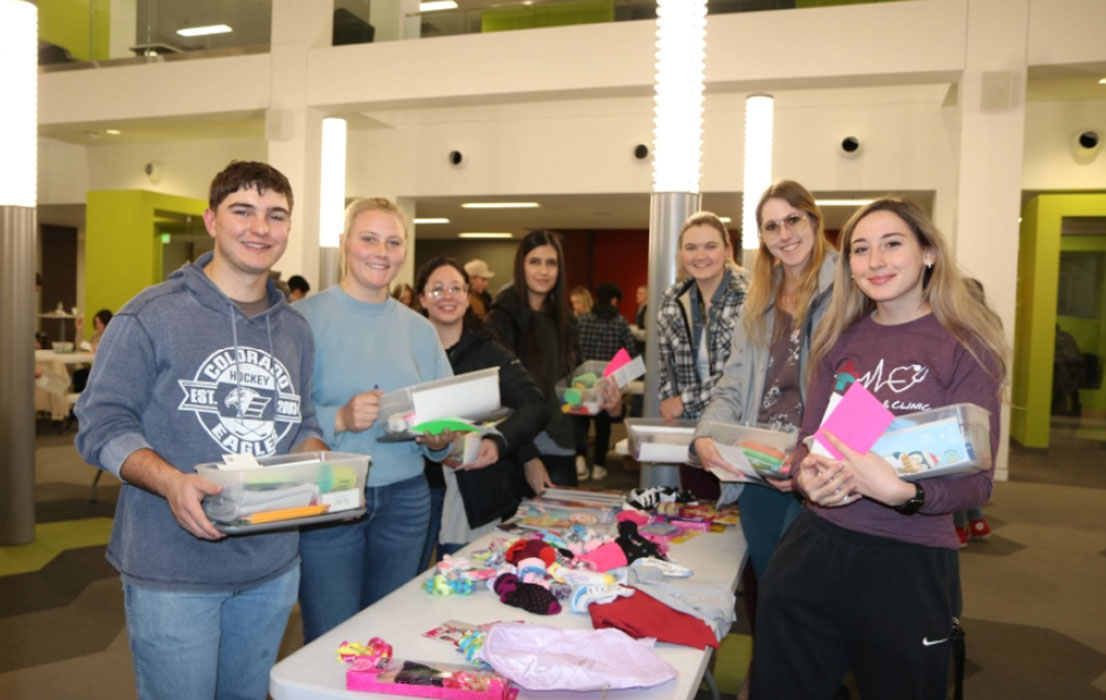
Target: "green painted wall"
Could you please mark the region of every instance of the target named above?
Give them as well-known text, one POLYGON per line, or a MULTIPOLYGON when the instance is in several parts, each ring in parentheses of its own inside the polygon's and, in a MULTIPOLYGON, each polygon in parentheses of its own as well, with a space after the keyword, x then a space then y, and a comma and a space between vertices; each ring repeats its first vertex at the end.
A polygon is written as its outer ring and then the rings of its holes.
POLYGON ((1055 328, 1057 321, 1057 291, 1062 221, 1064 217, 1106 217, 1106 194, 1071 194, 1067 195, 1041 195, 1030 200, 1023 208, 1019 239, 1018 281, 1015 322, 1012 385, 1011 436, 1025 447, 1047 448, 1049 443, 1055 328))
POLYGON ((155 210, 164 210, 199 216, 205 211, 207 201, 141 190, 88 191, 86 203, 85 256, 85 305, 84 309, 86 336, 92 333, 91 316, 104 307, 115 312, 127 301, 148 286, 161 281, 162 273, 161 240, 155 229, 155 210))
POLYGON ((481 31, 485 33, 510 30, 609 22, 614 22, 614 0, 581 0, 576 2, 563 2, 547 5, 538 5, 489 9, 483 11, 481 17, 481 31))
POLYGON ((37 3, 39 15, 39 39, 66 48, 73 58, 84 61, 108 59, 110 38, 110 0, 41 0, 37 3))

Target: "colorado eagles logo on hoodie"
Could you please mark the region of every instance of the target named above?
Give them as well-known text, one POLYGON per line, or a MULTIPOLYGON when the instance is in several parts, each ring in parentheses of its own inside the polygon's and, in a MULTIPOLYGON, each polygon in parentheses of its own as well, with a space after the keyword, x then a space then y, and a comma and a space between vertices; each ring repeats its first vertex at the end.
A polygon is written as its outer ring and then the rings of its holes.
POLYGON ((215 351, 204 360, 193 380, 177 380, 185 395, 177 410, 193 410, 207 434, 226 451, 264 456, 275 454, 278 444, 293 425, 301 422, 300 399, 283 364, 265 351, 248 347, 229 347, 215 351))

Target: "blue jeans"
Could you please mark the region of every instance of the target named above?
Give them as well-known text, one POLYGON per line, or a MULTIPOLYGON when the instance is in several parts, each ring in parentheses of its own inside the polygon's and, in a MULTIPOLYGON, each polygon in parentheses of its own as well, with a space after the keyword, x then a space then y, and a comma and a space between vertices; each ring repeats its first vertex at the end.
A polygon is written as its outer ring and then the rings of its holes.
POLYGON ((265 700, 269 686, 269 672, 275 661, 299 583, 300 569, 294 568, 275 579, 246 590, 209 593, 178 592, 152 589, 124 582, 125 612, 138 696, 142 700, 212 700, 265 700))
POLYGON ((419 573, 421 564, 420 558, 430 522, 430 495, 425 477, 421 474, 416 477, 384 486, 366 488, 366 515, 356 521, 331 523, 302 529, 300 543, 302 570, 299 597, 304 626, 305 644, 312 641, 401 586, 419 573))
POLYGON ((749 558, 758 579, 763 576, 776 547, 782 537, 803 509, 792 494, 778 491, 770 486, 747 484, 739 495, 740 522, 746 542, 749 558))

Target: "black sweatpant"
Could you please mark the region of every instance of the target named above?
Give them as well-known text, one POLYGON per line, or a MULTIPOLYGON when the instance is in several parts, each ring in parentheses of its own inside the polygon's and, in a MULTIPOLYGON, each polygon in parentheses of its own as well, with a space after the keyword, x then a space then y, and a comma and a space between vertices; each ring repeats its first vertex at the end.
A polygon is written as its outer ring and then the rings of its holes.
POLYGON ((784 536, 760 582, 750 696, 755 700, 819 700, 832 698, 850 668, 864 700, 933 700, 946 698, 952 647, 954 620, 961 610, 957 551, 912 544, 843 529, 805 510, 784 536))

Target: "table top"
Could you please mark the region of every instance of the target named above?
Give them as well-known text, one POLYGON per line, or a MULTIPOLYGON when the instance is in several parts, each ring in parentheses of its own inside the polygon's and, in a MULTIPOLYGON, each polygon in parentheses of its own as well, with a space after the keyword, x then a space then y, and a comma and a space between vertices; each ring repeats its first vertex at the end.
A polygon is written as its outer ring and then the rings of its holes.
MULTIPOLYGON (((396 659, 465 664, 464 659, 448 642, 425 638, 421 635, 450 619, 476 624, 504 620, 523 620, 527 622, 568 628, 591 629, 590 615, 573 613, 566 603, 561 613, 550 616, 537 615, 504 604, 486 587, 480 587, 470 596, 433 597, 423 591, 425 572, 385 598, 276 664, 270 672, 270 694, 274 700, 317 700, 327 698, 395 698, 391 696, 344 690, 346 665, 336 660, 336 650, 343 641, 365 642, 378 635, 393 646, 396 659)), ((695 571, 692 581, 723 583, 735 591, 745 551, 745 544, 740 528, 735 526, 722 533, 700 533, 686 542, 671 547, 671 558, 695 571)), ((678 678, 653 688, 587 693, 571 693, 574 700, 623 697, 629 699, 692 699, 696 694, 711 651, 658 642, 654 650, 679 672, 678 678)), ((543 699, 564 698, 566 691, 533 692, 521 688, 519 698, 543 699)), ((476 541, 458 555, 484 547, 492 537, 504 535, 497 531, 476 541)))
POLYGON ((94 354, 90 352, 77 351, 66 353, 59 353, 50 349, 35 349, 35 363, 43 363, 56 362, 69 365, 74 364, 85 364, 93 362, 94 354))

